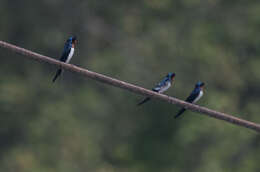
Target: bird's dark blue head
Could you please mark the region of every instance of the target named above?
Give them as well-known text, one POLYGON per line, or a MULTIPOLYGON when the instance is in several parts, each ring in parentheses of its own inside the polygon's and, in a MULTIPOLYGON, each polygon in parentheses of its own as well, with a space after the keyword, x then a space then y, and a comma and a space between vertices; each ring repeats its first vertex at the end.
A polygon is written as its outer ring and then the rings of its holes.
POLYGON ((195 86, 196 88, 200 88, 204 86, 205 84, 205 83, 198 81, 200 82, 197 82, 195 86))
POLYGON ((72 42, 77 41, 77 40, 76 36, 72 36, 72 38, 71 36, 72 42))
POLYGON ((172 80, 174 79, 175 75, 175 73, 169 72, 166 77, 172 80))
POLYGON ((77 40, 76 36, 73 36, 69 37, 69 39, 67 41, 73 44, 75 44, 77 40))

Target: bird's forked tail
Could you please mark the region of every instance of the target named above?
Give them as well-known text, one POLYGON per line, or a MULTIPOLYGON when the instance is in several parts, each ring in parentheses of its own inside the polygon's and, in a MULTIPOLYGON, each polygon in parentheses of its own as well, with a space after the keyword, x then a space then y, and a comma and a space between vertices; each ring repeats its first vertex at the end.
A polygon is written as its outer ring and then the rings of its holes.
POLYGON ((177 118, 187 109, 183 108, 177 113, 179 114, 175 115, 174 119, 175 118, 177 118))
POLYGON ((62 69, 58 69, 55 76, 54 77, 52 81, 55 82, 55 81, 61 74, 62 73, 62 69))
POLYGON ((137 104, 139 106, 143 104, 151 99, 150 97, 146 97, 145 99, 137 104))

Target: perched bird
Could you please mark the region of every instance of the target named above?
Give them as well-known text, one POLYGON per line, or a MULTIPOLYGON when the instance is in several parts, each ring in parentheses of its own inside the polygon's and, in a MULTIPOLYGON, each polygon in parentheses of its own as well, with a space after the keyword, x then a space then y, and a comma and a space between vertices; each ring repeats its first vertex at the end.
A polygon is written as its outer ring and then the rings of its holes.
MULTIPOLYGON (((64 46, 64 51, 63 49, 62 55, 60 59, 60 61, 67 63, 69 63, 69 62, 71 59, 74 53, 74 50, 76 42, 77 42, 77 38, 74 36, 73 36, 69 38, 66 42, 64 46)), ((53 79, 52 81, 55 82, 56 79, 60 76, 62 72, 62 68, 61 68, 57 70, 56 74, 53 79)))
MULTIPOLYGON (((191 103, 196 103, 203 95, 204 84, 205 85, 203 82, 197 82, 197 84, 196 84, 194 89, 189 96, 185 101, 191 103)), ((184 108, 182 108, 175 117, 176 118, 180 116, 186 109, 184 108)))
MULTIPOLYGON (((169 89, 172 84, 173 81, 175 76, 175 73, 169 72, 171 73, 168 73, 166 77, 152 89, 155 92, 162 93, 169 89)), ((146 97, 144 100, 137 104, 137 105, 141 105, 150 100, 151 99, 150 97, 146 97)))

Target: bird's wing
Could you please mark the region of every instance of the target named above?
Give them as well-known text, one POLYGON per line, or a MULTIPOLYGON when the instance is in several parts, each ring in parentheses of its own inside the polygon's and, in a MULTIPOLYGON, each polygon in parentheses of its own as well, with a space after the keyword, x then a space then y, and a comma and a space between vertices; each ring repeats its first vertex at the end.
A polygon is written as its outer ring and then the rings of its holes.
POLYGON ((70 42, 66 42, 63 50, 62 55, 60 59, 60 61, 65 62, 67 59, 71 49, 71 43, 70 42))
POLYGON ((192 103, 199 95, 200 91, 199 89, 194 89, 187 99, 186 98, 186 102, 192 103))
MULTIPOLYGON (((187 98, 185 101, 190 103, 194 103, 192 102, 198 97, 200 93, 200 89, 195 88, 187 98)), ((182 114, 183 114, 186 109, 184 108, 183 108, 177 113, 179 114, 175 115, 175 118, 177 118, 182 114)))
POLYGON ((161 88, 167 86, 167 84, 168 78, 164 78, 161 82, 156 85, 152 90, 157 92, 161 90, 161 88))

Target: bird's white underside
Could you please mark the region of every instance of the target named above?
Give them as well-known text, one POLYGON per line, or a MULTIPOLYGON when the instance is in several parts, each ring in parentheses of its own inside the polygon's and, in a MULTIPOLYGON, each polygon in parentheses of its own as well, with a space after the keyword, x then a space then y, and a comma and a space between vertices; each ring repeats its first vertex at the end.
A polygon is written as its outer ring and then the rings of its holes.
POLYGON ((193 102, 194 103, 196 103, 203 95, 203 91, 201 90, 198 96, 193 102))
POLYGON ((71 48, 69 55, 66 61, 66 63, 69 63, 74 53, 74 48, 71 48))

